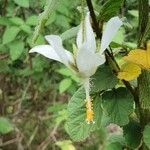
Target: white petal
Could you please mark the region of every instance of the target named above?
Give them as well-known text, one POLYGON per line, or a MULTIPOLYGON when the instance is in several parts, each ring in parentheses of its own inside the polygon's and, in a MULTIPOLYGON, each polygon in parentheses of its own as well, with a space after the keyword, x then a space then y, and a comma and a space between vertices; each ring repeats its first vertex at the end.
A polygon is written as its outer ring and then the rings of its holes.
POLYGON ((106 47, 107 49, 112 40, 115 35, 120 27, 123 23, 122 22, 119 18, 120 17, 114 17, 110 19, 106 25, 106 27, 103 33, 101 43, 100 54, 101 52, 101 54, 105 51, 106 47))
POLYGON ((93 30, 91 26, 90 20, 90 16, 89 12, 88 12, 84 21, 84 22, 85 23, 81 22, 79 31, 77 35, 77 39, 76 40, 78 48, 79 49, 82 47, 83 43, 87 43, 87 47, 91 52, 95 52, 96 50, 96 45, 95 36, 93 30), (83 40, 84 38, 84 42, 83 40))
POLYGON ((89 77, 93 75, 95 72, 98 66, 104 63, 105 61, 105 56, 103 55, 96 54, 91 52, 91 51, 87 49, 83 46, 82 49, 79 50, 77 56, 76 60, 77 66, 79 70, 81 76, 85 78, 85 77, 89 77))
POLYGON ((96 54, 99 59, 98 66, 104 64, 106 60, 106 59, 104 54, 100 54, 98 53, 96 54))
POLYGON ((45 36, 45 38, 48 42, 53 48, 56 52, 57 54, 60 58, 64 64, 68 66, 68 64, 71 63, 69 62, 74 63, 74 59, 72 53, 71 53, 63 48, 62 41, 62 40, 59 36, 55 35, 49 35, 45 36))
POLYGON ((57 61, 62 62, 62 61, 53 48, 49 45, 38 45, 40 46, 36 46, 32 48, 29 52, 30 53, 36 52, 50 59, 56 60, 57 61))

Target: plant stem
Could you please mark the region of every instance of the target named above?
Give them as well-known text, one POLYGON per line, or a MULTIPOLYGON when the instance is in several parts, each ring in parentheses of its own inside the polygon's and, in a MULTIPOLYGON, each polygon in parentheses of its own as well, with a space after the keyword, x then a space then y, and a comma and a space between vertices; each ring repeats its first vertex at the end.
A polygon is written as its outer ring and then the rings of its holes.
POLYGON ((149 17, 148 19, 149 15, 149 1, 147 0, 138 0, 139 6, 139 36, 138 43, 138 47, 144 47, 145 38, 144 40, 143 38, 145 34, 146 29, 148 22, 149 17))
POLYGON ((100 40, 102 35, 99 29, 98 22, 97 22, 95 13, 93 7, 91 0, 86 0, 88 8, 90 12, 91 17, 93 22, 96 34, 96 35, 100 40))
MULTIPOLYGON (((150 94, 150 74, 147 70, 143 70, 142 73, 138 79, 138 87, 140 102, 142 109, 143 113, 142 120, 141 124, 143 128, 147 122, 150 121, 150 117, 147 116, 149 115, 150 116, 150 100, 149 102, 150 94)), ((143 48, 146 43, 144 37, 146 30, 148 22, 149 8, 149 1, 147 0, 138 0, 139 4, 139 33, 138 46, 143 48)))
MULTIPOLYGON (((142 114, 140 122, 142 130, 143 131, 145 126, 150 120, 150 72, 146 70, 142 70, 142 73, 138 79, 138 86, 139 98, 142 111, 142 114)), ((147 31, 146 28, 147 30, 149 11, 149 1, 147 0, 138 0, 139 6, 139 32, 138 47, 145 47, 146 43, 146 36, 145 36, 147 31)), ((148 150, 148 149, 144 143, 142 143, 142 147, 141 145, 140 150, 148 150)))
POLYGON ((6 12, 7 5, 8 1, 7 0, 3 0, 2 9, 2 16, 5 16, 6 12))
MULTIPOLYGON (((89 8, 90 13, 95 29, 96 34, 99 39, 101 39, 101 35, 102 35, 101 31, 99 29, 98 23, 96 19, 96 16, 94 12, 93 6, 91 0, 86 0, 88 8, 89 8)), ((128 81, 122 80, 122 81, 129 91, 130 91, 134 98, 134 100, 139 112, 139 114, 141 114, 141 110, 138 96, 136 92, 132 87, 128 81)), ((114 70, 116 74, 120 71, 120 68, 116 61, 114 57, 108 50, 108 49, 104 52, 106 52, 106 55, 109 61, 111 61, 113 64, 113 70, 114 70)))

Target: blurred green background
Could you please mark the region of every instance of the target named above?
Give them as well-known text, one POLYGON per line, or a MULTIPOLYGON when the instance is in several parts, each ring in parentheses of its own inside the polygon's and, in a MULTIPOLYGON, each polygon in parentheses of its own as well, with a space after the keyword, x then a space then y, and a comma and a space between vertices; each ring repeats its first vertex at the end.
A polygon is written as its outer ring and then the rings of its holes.
MULTIPOLYGON (((28 51, 33 46, 32 41, 34 31, 38 21, 38 15, 43 12, 46 1, 44 0, 0 0, 0 149, 5 150, 15 150, 19 148, 32 150, 42 149, 45 145, 47 150, 56 150, 61 148, 63 150, 74 150, 75 148, 79 150, 93 150, 100 146, 105 138, 105 131, 99 131, 99 133, 91 135, 91 137, 84 142, 72 143, 71 140, 66 132, 65 123, 67 117, 67 113, 66 109, 69 98, 73 95, 80 85, 78 78, 62 65, 37 54, 29 55, 28 51)), ((64 46, 71 51, 73 46, 72 43, 75 43, 75 38, 65 31, 78 26, 81 20, 81 15, 80 11, 81 5, 81 0, 60 0, 55 8, 50 15, 35 44, 33 45, 45 44, 44 35, 53 34, 60 34, 64 39, 64 46)), ((121 17, 126 17, 129 24, 131 27, 130 29, 128 24, 127 27, 120 30, 112 43, 112 47, 119 44, 125 47, 136 47, 137 31, 138 20, 137 1, 135 0, 125 0, 121 6, 117 6, 115 13, 111 15, 117 14, 121 17)), ((108 0, 92 0, 96 12, 99 13, 102 7, 108 0)), ((116 52, 118 57, 123 54, 116 52)), ((75 28, 71 33, 76 32, 77 28, 75 28)))

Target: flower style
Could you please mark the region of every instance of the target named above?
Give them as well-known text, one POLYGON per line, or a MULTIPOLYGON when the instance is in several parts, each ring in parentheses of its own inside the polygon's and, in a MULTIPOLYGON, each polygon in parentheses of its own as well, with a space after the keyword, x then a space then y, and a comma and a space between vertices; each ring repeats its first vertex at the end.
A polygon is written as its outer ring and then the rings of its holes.
POLYGON ((88 123, 93 122, 93 116, 94 114, 91 100, 90 95, 90 78, 96 71, 98 66, 102 65, 105 61, 105 57, 104 52, 107 47, 108 47, 114 36, 122 24, 122 22, 118 17, 114 17, 109 20, 104 31, 102 36, 101 45, 99 49, 96 48, 96 42, 94 33, 91 26, 89 13, 88 12, 84 20, 85 21, 81 22, 79 31, 77 35, 76 41, 77 47, 77 51, 73 54, 65 49, 63 46, 61 37, 57 35, 46 35, 45 38, 50 45, 41 45, 33 47, 29 52, 31 53, 36 52, 50 59, 52 59, 60 62, 67 66, 70 69, 77 75, 79 76, 84 87, 86 95, 86 116, 87 116, 86 120, 88 123))

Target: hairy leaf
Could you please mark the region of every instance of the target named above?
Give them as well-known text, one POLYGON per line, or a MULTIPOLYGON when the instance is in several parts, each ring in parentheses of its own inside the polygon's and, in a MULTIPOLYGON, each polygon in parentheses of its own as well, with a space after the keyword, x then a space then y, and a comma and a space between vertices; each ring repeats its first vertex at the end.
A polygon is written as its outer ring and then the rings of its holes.
POLYGON ((101 90, 99 91, 104 90, 110 89, 114 87, 115 87, 116 83, 117 85, 118 80, 111 70, 109 66, 103 65, 100 67, 99 68, 95 74, 92 78, 93 86, 92 90, 94 91, 101 90))
POLYGON ((125 137, 127 144, 130 148, 135 149, 139 146, 141 142, 142 134, 140 126, 138 122, 131 120, 133 121, 128 122, 130 123, 123 127, 124 138, 125 137))
POLYGON ((114 142, 116 143, 111 143, 105 146, 104 150, 122 150, 123 147, 122 146, 119 142, 114 142))
POLYGON ((86 120, 85 122, 86 116, 86 112, 85 103, 84 98, 85 100, 85 94, 83 88, 80 88, 73 96, 69 102, 68 107, 68 112, 67 129, 68 127, 67 131, 72 139, 75 141, 81 141, 88 137, 88 136, 92 130, 93 132, 94 130, 99 128, 100 127, 102 111, 101 108, 101 102, 100 98, 97 97, 97 98, 93 100, 94 114, 94 118, 95 124, 87 124, 86 120))
POLYGON ((102 96, 102 105, 104 109, 105 112, 110 116, 112 121, 117 124, 121 126, 126 125, 129 121, 129 117, 128 117, 131 112, 132 114, 133 108, 133 98, 129 91, 125 88, 119 88, 114 90, 108 91, 106 91, 102 96))

